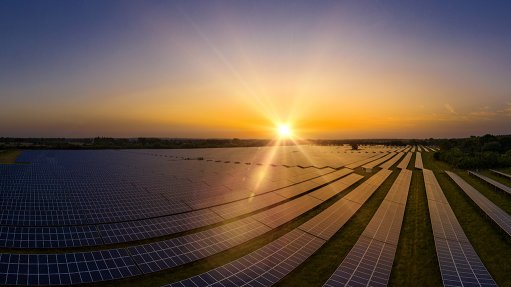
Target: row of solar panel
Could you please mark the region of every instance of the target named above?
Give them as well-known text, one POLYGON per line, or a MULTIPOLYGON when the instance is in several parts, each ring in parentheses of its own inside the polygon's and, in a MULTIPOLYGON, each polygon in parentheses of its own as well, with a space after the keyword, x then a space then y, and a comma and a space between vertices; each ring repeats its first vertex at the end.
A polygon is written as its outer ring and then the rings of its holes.
POLYGON ((511 175, 503 172, 491 169, 490 170, 491 172, 498 175, 511 180, 511 175))
MULTIPOLYGON (((72 253, 56 255, 56 265, 69 265, 65 258, 69 257, 84 256, 89 257, 84 264, 77 264, 78 267, 76 278, 81 277, 82 273, 93 274, 92 282, 100 281, 111 278, 101 274, 112 271, 109 269, 124 270, 136 263, 137 268, 147 273, 178 266, 228 249, 247 241, 270 230, 268 226, 256 220, 252 216, 204 231, 171 239, 125 249, 106 250, 101 252, 125 254, 131 254, 133 259, 123 261, 117 260, 114 265, 110 266, 101 260, 99 256, 94 257, 85 253, 72 253)), ((306 195, 258 214, 275 214, 275 210, 281 211, 286 210, 291 213, 282 214, 285 219, 278 221, 282 224, 313 208, 319 200, 307 195, 306 195), (315 204, 304 205, 302 198, 306 198, 315 204)), ((9 258, 14 254, 2 254, 2 258, 8 258, 2 266, 7 266, 0 271, 0 279, 5 278, 5 283, 15 282, 22 285, 29 284, 29 279, 23 278, 19 280, 19 268, 24 265, 23 261, 18 262, 9 258)), ((47 257, 34 255, 30 264, 46 270, 51 261, 45 261, 47 257)), ((59 269, 54 269, 50 278, 50 284, 67 284, 70 282, 63 283, 59 269)), ((266 216, 260 216, 259 220, 269 224, 268 220, 275 222, 273 218, 266 216)), ((35 273, 27 272, 27 278, 35 278, 35 273)), ((86 279, 78 283, 90 282, 86 279)), ((37 273, 39 278, 40 271, 32 270, 37 273)), ((71 281, 72 285, 79 281, 71 281)), ((343 182, 339 187, 345 187, 343 182)), ((40 282, 46 282, 46 277, 40 282)), ((136 275, 131 273, 127 276, 136 275)))
POLYGON ((497 285, 477 255, 465 234, 449 204, 434 174, 431 170, 423 169, 423 172, 430 216, 433 232, 438 260, 444 286, 497 286, 497 285))
POLYGON ((511 216, 488 199, 468 183, 455 173, 449 171, 445 171, 450 177, 460 188, 464 192, 468 195, 471 199, 485 214, 491 218, 493 222, 499 226, 508 236, 511 236, 511 216))
MULTIPOLYGON (((154 217, 187 211, 191 210, 188 205, 198 209, 250 197, 254 194, 248 190, 241 192, 232 192, 224 194, 213 196, 202 196, 191 194, 195 199, 189 200, 187 205, 179 201, 169 201, 157 194, 150 200, 143 200, 137 204, 135 200, 117 202, 113 201, 106 206, 101 198, 102 204, 95 205, 90 202, 86 202, 86 206, 76 203, 68 203, 65 210, 40 210, 35 203, 39 201, 23 202, 23 209, 13 207, 12 199, 3 199, 6 205, 12 207, 0 210, 0 224, 7 225, 38 226, 48 226, 90 224, 141 219, 140 217, 154 217), (82 209, 76 207, 82 205, 82 209)), ((43 205, 45 209, 51 201, 43 201, 37 205, 43 205)), ((273 190, 280 187, 272 186, 273 190)), ((327 178, 332 175, 326 175, 327 178)))
POLYGON ((421 152, 416 152, 415 155, 416 155, 415 160, 415 168, 419 169, 423 169, 424 168, 422 159, 422 155, 421 152))
POLYGON ((245 162, 246 158, 250 158, 252 163, 269 164, 292 166, 322 168, 328 167, 335 168, 339 168, 346 164, 346 156, 339 157, 335 154, 340 153, 351 155, 359 155, 352 159, 360 159, 362 154, 381 152, 383 153, 397 150, 402 148, 390 147, 365 147, 363 151, 354 151, 342 146, 333 147, 317 146, 302 146, 300 147, 273 147, 251 148, 239 149, 234 152, 231 150, 221 149, 213 151, 205 149, 180 151, 172 150, 147 151, 147 154, 160 157, 168 157, 185 159, 186 158, 202 158, 207 161, 222 161, 245 162), (275 155, 269 160, 266 155, 271 153, 275 155))
MULTIPOLYGON (((118 243, 144 239, 167 235, 192 229, 216 223, 258 210, 283 201, 291 195, 296 196, 322 185, 325 180, 334 180, 353 172, 347 168, 330 174, 320 181, 299 183, 274 192, 248 198, 248 199, 214 207, 211 210, 207 209, 192 211, 180 214, 142 220, 92 226, 36 227, 12 227, 6 226, 0 227, 0 246, 10 248, 51 248, 74 247, 118 243)), ((317 196, 324 201, 327 192, 337 192, 337 189, 343 189, 361 178, 356 175, 352 175, 326 187, 314 194, 324 193, 317 196)), ((307 201, 318 203, 319 201, 312 198, 307 201)))
POLYGON ((509 194, 511 194, 511 187, 505 185, 495 180, 481 174, 477 172, 473 171, 468 171, 469 174, 475 176, 483 181, 488 184, 489 184, 494 187, 509 194))
MULTIPOLYGON (((204 273, 166 286, 170 287, 195 286, 270 286, 279 281, 307 259, 347 222, 364 203, 354 202, 343 197, 332 205, 305 223, 287 234, 255 251, 227 264, 204 273)), ((373 176, 374 180, 364 182, 348 194, 356 198, 368 198, 381 184, 387 178, 391 172, 387 170, 382 170, 373 176)))
POLYGON ((353 247, 336 270, 325 284, 325 286, 387 286, 390 276, 401 229, 409 189, 411 180, 412 171, 402 169, 380 206, 363 232, 353 247))
POLYGON ((387 155, 387 153, 380 153, 382 154, 377 154, 374 156, 364 159, 363 159, 347 165, 345 167, 347 168, 354 169, 368 163, 383 157, 387 155))
MULTIPOLYGON (((193 239, 172 239, 130 248, 130 252, 134 257, 137 263, 145 273, 153 272, 169 268, 174 267, 176 263, 184 262, 188 262, 211 255, 235 246, 288 222, 324 202, 311 196, 314 193, 318 192, 327 187, 323 187, 309 194, 297 198, 262 212, 235 222, 230 224, 239 224, 239 228, 243 228, 244 232, 238 232, 231 226, 222 226, 202 232, 190 235, 190 237, 199 237, 203 240, 193 239), (183 255, 183 249, 188 251, 183 255), (186 248, 187 244, 192 247, 186 248)), ((345 189, 344 179, 341 179, 331 184, 331 186, 336 186, 337 193, 345 189)))
MULTIPOLYGON (((72 189, 79 189, 82 185, 85 190, 94 188, 94 194, 100 192, 96 188, 107 185, 109 194, 112 194, 109 189, 121 186, 131 184, 144 188, 165 183, 169 186, 181 186, 179 180, 186 180, 186 186, 190 185, 195 182, 204 183, 205 187, 220 186, 240 182, 248 183, 252 179, 261 183, 260 172, 264 167, 257 167, 247 168, 239 167, 231 173, 228 168, 213 164, 213 168, 201 170, 201 166, 194 165, 187 169, 182 163, 171 166, 149 166, 145 170, 147 163, 143 166, 137 165, 127 168, 117 165, 110 168, 102 166, 96 173, 94 163, 85 164, 80 163, 64 168, 45 168, 36 165, 18 166, 9 167, 0 176, 2 180, 0 184, 5 185, 6 189, 2 189, 2 193, 6 194, 9 190, 9 182, 13 180, 20 182, 19 178, 23 179, 23 186, 40 187, 43 192, 46 185, 50 190, 57 189, 70 184, 72 189)), ((308 174, 317 176, 329 171, 313 171, 296 168, 290 169, 282 167, 278 168, 272 168, 272 172, 265 175, 262 181, 288 180, 308 174)))
POLYGON ((363 165, 362 168, 366 169, 370 169, 375 167, 392 158, 396 156, 396 154, 394 153, 390 153, 385 156, 376 160, 370 162, 363 165))
POLYGON ((408 152, 407 152, 405 156, 401 162, 397 165, 397 168, 404 169, 406 169, 409 164, 410 161, 413 154, 414 153, 408 152))
POLYGON ((385 162, 378 166, 381 168, 385 169, 389 169, 390 168, 400 160, 404 154, 403 152, 398 152, 396 155, 389 160, 385 162))

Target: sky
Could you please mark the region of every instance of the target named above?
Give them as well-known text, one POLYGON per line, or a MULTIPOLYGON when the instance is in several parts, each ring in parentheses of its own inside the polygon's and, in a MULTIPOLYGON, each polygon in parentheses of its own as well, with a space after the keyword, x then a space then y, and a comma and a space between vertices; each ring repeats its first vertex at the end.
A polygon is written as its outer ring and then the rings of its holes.
POLYGON ((0 136, 31 137, 79 137, 110 136, 115 137, 272 138, 279 123, 289 125, 297 137, 333 139, 358 138, 418 138, 461 137, 487 134, 511 134, 511 4, 506 1, 135 1, 45 1, 1 0, 0 5, 0 136))

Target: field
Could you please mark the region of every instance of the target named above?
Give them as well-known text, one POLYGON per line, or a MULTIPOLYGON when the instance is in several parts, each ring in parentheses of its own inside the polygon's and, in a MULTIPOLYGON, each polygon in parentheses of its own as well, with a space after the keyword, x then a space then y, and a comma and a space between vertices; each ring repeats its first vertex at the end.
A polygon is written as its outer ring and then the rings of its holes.
MULTIPOLYGON (((245 284, 267 286, 319 286, 344 282, 372 285, 379 283, 390 286, 442 286, 449 280, 469 280, 474 276, 488 285, 511 286, 511 238, 444 171, 453 171, 509 216, 511 209, 510 195, 491 187, 477 178, 434 159, 434 148, 425 147, 361 146, 357 152, 346 146, 302 146, 229 148, 181 150, 142 150, 48 151, 0 152, 0 166, 1 208, 0 265, 0 285, 49 285, 88 284, 96 286, 203 286, 217 281, 224 286, 245 284), (438 244, 444 241, 476 254, 467 264, 484 264, 482 272, 451 279, 439 264, 438 244), (441 190, 433 200, 434 192, 422 167, 433 172, 441 190), (446 199, 438 206, 445 209, 445 213, 431 214, 431 209, 442 193, 446 199), (438 226, 448 221, 456 240, 448 232, 438 233, 438 226), (357 262, 370 270, 379 270, 377 275, 349 262, 357 262), (451 208, 456 222, 448 216, 451 208)), ((511 186, 509 180, 488 171, 481 173, 507 186, 511 186)))

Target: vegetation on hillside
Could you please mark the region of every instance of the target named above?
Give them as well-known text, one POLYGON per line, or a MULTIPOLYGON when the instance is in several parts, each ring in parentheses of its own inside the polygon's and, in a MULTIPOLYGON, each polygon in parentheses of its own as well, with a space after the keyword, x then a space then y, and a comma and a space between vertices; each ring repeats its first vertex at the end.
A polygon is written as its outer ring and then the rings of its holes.
POLYGON ((485 168, 506 167, 511 166, 511 136, 495 136, 487 134, 483 136, 473 136, 469 138, 457 139, 452 139, 438 140, 438 144, 440 147, 440 152, 435 154, 435 158, 448 163, 458 168, 466 169, 485 168))

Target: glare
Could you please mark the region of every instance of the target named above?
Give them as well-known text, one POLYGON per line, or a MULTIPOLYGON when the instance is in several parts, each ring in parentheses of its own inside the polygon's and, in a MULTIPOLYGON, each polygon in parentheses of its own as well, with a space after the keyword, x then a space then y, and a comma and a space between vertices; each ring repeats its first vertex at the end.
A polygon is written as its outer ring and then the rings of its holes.
POLYGON ((284 138, 290 138, 292 135, 292 131, 290 127, 287 125, 283 124, 278 126, 278 131, 279 137, 284 138))

